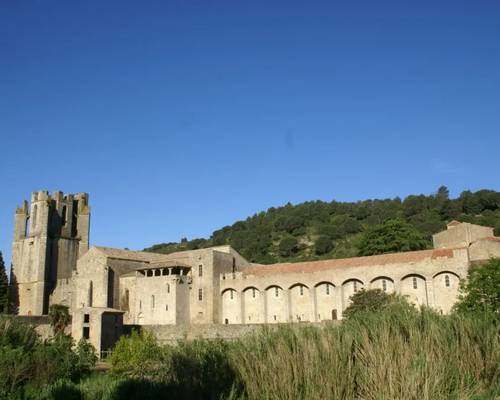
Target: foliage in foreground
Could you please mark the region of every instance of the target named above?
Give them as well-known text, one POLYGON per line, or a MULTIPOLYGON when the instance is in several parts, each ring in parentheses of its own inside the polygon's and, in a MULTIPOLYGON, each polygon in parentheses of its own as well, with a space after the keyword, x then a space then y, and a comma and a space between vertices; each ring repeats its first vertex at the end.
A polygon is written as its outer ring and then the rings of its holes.
POLYGON ((122 339, 123 345, 116 349, 112 359, 113 369, 119 381, 119 376, 134 376, 131 380, 119 384, 123 393, 135 393, 138 387, 146 386, 157 393, 182 399, 198 398, 283 399, 350 399, 354 398, 373 399, 470 399, 485 393, 492 399, 500 385, 500 340, 498 319, 490 314, 441 316, 429 310, 419 310, 396 303, 379 313, 359 311, 340 325, 326 324, 321 327, 286 326, 275 329, 264 329, 261 333, 233 342, 211 341, 198 341, 183 344, 179 347, 159 346, 155 348, 154 363, 148 363, 141 359, 142 370, 136 368, 136 356, 132 355, 127 359, 131 345, 143 347, 140 340, 149 341, 148 335, 136 334, 132 337, 122 339))
POLYGON ((474 267, 469 270, 468 279, 461 282, 461 294, 459 298, 459 302, 455 305, 455 310, 460 313, 480 313, 489 312, 500 316, 500 258, 494 258, 487 262, 485 265, 474 267))
POLYGON ((22 398, 29 398, 31 393, 39 394, 39 389, 52 382, 59 379, 64 379, 75 382, 90 373, 97 360, 93 346, 83 341, 75 345, 71 337, 61 334, 48 341, 42 341, 34 329, 11 318, 0 318, 0 399, 5 398, 13 399, 22 398))

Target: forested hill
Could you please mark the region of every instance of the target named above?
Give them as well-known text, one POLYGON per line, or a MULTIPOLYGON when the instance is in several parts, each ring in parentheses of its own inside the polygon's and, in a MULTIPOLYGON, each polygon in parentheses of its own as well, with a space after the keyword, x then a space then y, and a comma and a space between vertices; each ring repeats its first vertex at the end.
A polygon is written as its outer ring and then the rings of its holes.
POLYGON ((280 207, 274 207, 214 232, 209 239, 182 239, 180 243, 163 243, 152 246, 144 251, 166 253, 229 244, 250 261, 260 263, 268 263, 350 257, 360 255, 379 254, 384 252, 414 250, 431 247, 431 235, 447 228, 445 224, 451 220, 468 222, 495 227, 495 234, 500 236, 500 192, 489 190, 482 190, 475 192, 465 191, 457 198, 450 200, 448 190, 444 185, 433 195, 410 195, 403 200, 399 198, 378 200, 366 200, 353 203, 332 201, 333 202, 312 201, 294 205, 290 204, 280 207))

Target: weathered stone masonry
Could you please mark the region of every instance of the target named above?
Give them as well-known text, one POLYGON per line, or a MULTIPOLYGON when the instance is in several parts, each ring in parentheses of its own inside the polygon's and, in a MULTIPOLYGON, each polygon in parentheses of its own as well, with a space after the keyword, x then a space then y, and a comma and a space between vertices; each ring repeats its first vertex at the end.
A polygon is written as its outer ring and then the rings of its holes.
MULTIPOLYGON (((20 315, 45 315, 50 304, 61 303, 69 306, 73 317, 72 334, 75 339, 88 338, 98 350, 110 348, 121 333, 123 324, 144 326, 156 332, 168 332, 164 330, 213 332, 207 328, 195 330, 195 326, 254 325, 293 322, 316 322, 341 319, 353 293, 364 288, 378 288, 384 291, 400 293, 416 304, 428 306, 447 314, 457 299, 459 280, 466 277, 469 265, 500 255, 500 238, 495 237, 492 228, 453 221, 446 231, 433 235, 434 249, 367 257, 269 265, 251 264, 228 245, 175 253, 167 255, 94 246, 89 248, 90 209, 87 194, 65 195, 61 193, 34 192, 29 205, 26 201, 16 210, 15 219, 12 278, 17 285, 17 297, 20 315)), ((249 329, 237 329, 233 332, 243 332, 249 329)))

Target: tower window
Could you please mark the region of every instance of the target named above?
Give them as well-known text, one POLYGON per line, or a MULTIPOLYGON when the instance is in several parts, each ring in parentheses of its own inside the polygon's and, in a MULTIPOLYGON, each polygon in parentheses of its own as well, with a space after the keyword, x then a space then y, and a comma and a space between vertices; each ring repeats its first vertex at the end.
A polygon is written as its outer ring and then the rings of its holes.
POLYGON ((254 299, 256 295, 256 291, 254 287, 252 290, 252 296, 254 299))
POLYGON ((230 298, 232 301, 233 297, 233 290, 230 290, 230 298))
POLYGON ((155 306, 155 297, 153 294, 151 297, 151 308, 153 308, 154 310, 155 306))
POLYGON ((303 286, 300 286, 299 288, 300 296, 303 296, 303 286))
POLYGON ((61 221, 62 226, 66 226, 67 222, 67 207, 64 205, 62 209, 61 219, 62 223, 61 221))
POLYGON ((387 291, 387 283, 385 279, 383 279, 382 282, 382 287, 383 291, 387 291))
POLYGON ((412 282, 413 280, 413 289, 417 289, 418 288, 417 279, 416 277, 413 277, 412 282))
POLYGON ((165 307, 165 310, 168 311, 168 303, 165 307))
POLYGON ((445 275, 445 285, 446 287, 450 287, 450 280, 449 275, 445 275))
POLYGON ((88 327, 83 327, 83 338, 88 340, 90 337, 90 328, 88 327))
POLYGON ((328 284, 326 284, 326 295, 330 295, 330 285, 328 284))
POLYGON ((84 314, 84 321, 82 322, 87 323, 89 323, 90 319, 90 315, 88 314, 84 314))
POLYGON ((167 283, 167 293, 170 293, 170 284, 167 283))
POLYGON ((203 265, 200 264, 198 268, 198 275, 200 278, 203 274, 203 265))
POLYGON ((275 297, 278 297, 279 295, 279 288, 277 287, 275 287, 275 297))
POLYGON ((142 301, 139 301, 139 309, 142 310, 142 301))
POLYGON ((198 291, 198 300, 201 301, 202 301, 203 297, 203 293, 201 287, 198 291))
POLYGON ((33 229, 35 229, 37 221, 37 205, 34 205, 33 209, 32 224, 33 229))
POLYGON ((353 291, 356 292, 357 292, 358 288, 357 283, 357 281, 354 281, 353 284, 353 291))

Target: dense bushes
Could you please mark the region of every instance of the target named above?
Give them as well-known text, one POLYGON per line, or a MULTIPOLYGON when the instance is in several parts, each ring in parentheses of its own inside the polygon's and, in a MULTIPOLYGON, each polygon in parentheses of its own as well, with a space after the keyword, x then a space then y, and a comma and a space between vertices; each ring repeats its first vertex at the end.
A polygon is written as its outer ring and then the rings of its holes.
MULTIPOLYGON (((157 345, 149 334, 137 333, 121 339, 111 359, 112 369, 110 373, 92 376, 77 382, 71 374, 57 371, 50 381, 40 378, 37 386, 30 384, 24 391, 24 398, 41 400, 74 399, 90 400, 153 399, 354 399, 473 399, 494 400, 500 393, 500 343, 499 320, 492 314, 458 314, 444 317, 425 309, 401 308, 394 302, 379 312, 358 311, 341 324, 327 323, 320 327, 295 325, 263 329, 260 333, 231 342, 198 340, 173 347, 157 345)), ((28 347, 34 342, 31 334, 23 335, 13 332, 12 337, 20 337, 28 347)), ((50 352, 51 357, 43 360, 50 363, 55 353, 50 352)), ((3 364, 0 376, 6 376, 3 364)))
MULTIPOLYGON (((116 389, 132 397, 142 386, 154 398, 167 398, 159 395, 183 399, 216 399, 220 398, 245 399, 350 399, 354 398, 373 399, 469 399, 481 394, 486 399, 494 399, 500 386, 500 336, 498 320, 491 314, 441 316, 429 310, 418 310, 395 301, 386 304, 381 312, 359 311, 340 325, 326 324, 321 327, 302 327, 290 325, 275 330, 268 328, 257 334, 233 342, 211 341, 196 341, 175 347, 165 346, 155 348, 157 365, 142 363, 150 366, 143 369, 141 379, 120 383, 116 389)), ((141 348, 150 340, 148 335, 136 335, 130 338, 124 338, 113 356, 119 363, 113 365, 113 371, 123 373, 126 358, 132 345, 141 348)), ((129 361, 129 370, 135 369, 132 355, 129 361)))
POLYGON ((71 381, 77 381, 89 374, 97 359, 93 347, 85 342, 80 342, 76 347, 71 337, 62 334, 56 335, 53 339, 42 342, 32 327, 20 323, 15 319, 5 317, 0 319, 0 398, 24 398, 35 392, 38 396, 38 388, 60 379, 65 379, 71 381))
POLYGON ((453 219, 483 225, 494 227, 496 234, 500 236, 500 193, 495 191, 481 190, 476 192, 464 191, 458 198, 450 199, 447 188, 442 186, 435 194, 429 196, 421 195, 410 195, 403 200, 399 198, 353 202, 337 202, 311 201, 295 205, 289 204, 282 207, 272 208, 214 232, 209 239, 182 240, 178 243, 168 243, 151 246, 147 251, 165 253, 230 244, 251 262, 267 263, 348 257, 398 251, 422 249, 431 245, 431 235, 446 228, 446 223, 453 219), (393 240, 381 224, 388 220, 396 220, 401 222, 399 235, 393 240), (361 239, 368 234, 377 237, 376 229, 385 230, 385 239, 379 242, 372 240, 367 243, 361 239))

